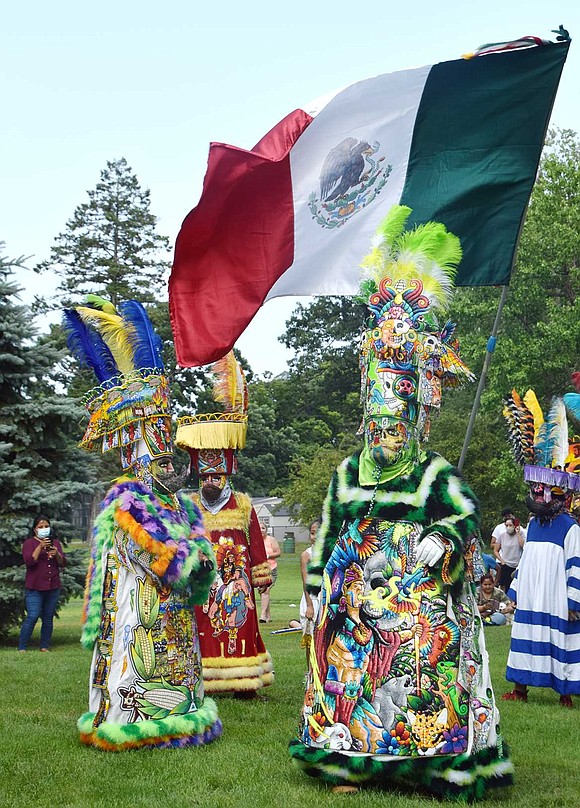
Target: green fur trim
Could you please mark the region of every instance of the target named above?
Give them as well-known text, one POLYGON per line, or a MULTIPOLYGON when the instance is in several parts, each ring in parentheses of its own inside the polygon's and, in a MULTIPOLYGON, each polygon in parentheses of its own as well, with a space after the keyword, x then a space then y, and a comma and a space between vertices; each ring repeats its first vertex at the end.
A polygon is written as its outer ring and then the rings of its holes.
POLYGON ((401 476, 377 487, 376 494, 372 487, 361 487, 358 482, 359 453, 346 458, 334 472, 323 507, 322 522, 313 550, 308 570, 307 585, 311 592, 321 588, 323 570, 331 554, 344 522, 368 516, 389 520, 413 522, 424 526, 420 539, 432 533, 439 533, 450 545, 452 550, 448 567, 449 579, 454 583, 462 580, 464 568, 463 554, 469 540, 478 530, 478 504, 474 495, 461 477, 460 473, 443 458, 431 451, 408 475, 401 476), (370 503, 374 501, 372 509, 368 514, 370 503))
POLYGON ((513 765, 509 759, 507 748, 504 743, 501 751, 496 747, 489 747, 471 755, 405 758, 401 760, 369 755, 353 755, 306 746, 298 740, 290 742, 290 754, 295 764, 311 777, 319 777, 330 784, 359 783, 412 788, 419 787, 437 796, 460 801, 470 801, 483 797, 488 788, 511 785, 513 781, 513 765))
POLYGON ((191 570, 189 573, 189 582, 192 586, 192 594, 189 600, 190 604, 204 605, 209 597, 209 591, 216 576, 217 566, 213 547, 210 541, 203 536, 194 536, 190 538, 195 541, 195 545, 207 558, 213 562, 213 569, 209 570, 202 568, 198 553, 192 553, 186 561, 184 571, 186 572, 190 569, 189 565, 191 564, 191 570))
POLYGON ((91 579, 87 581, 87 592, 85 596, 87 601, 87 608, 81 638, 81 644, 86 648, 91 649, 99 632, 101 616, 101 592, 103 583, 102 568, 102 555, 104 551, 108 551, 112 547, 114 532, 114 515, 116 507, 114 502, 99 513, 95 522, 93 533, 93 541, 92 556, 94 564, 93 573, 91 579))
POLYGON ((203 704, 197 711, 183 715, 168 716, 164 719, 147 719, 125 724, 116 722, 104 721, 96 729, 93 725, 95 714, 90 712, 83 714, 77 722, 77 727, 84 743, 104 748, 113 751, 131 747, 158 746, 174 739, 187 738, 205 734, 217 736, 220 730, 217 707, 213 699, 206 697, 203 704))

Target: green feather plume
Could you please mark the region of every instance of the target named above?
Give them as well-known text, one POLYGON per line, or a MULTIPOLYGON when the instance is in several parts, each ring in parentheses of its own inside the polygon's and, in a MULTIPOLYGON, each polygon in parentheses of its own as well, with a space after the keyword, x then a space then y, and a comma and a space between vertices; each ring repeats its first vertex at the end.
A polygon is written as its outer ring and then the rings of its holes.
MULTIPOLYGON (((378 285, 383 277, 390 277, 393 283, 402 278, 409 280, 416 277, 423 283, 424 291, 435 308, 442 308, 449 302, 458 265, 462 257, 462 251, 459 238, 448 231, 441 222, 428 222, 406 231, 404 230, 408 218, 412 211, 409 207, 394 205, 377 229, 372 251, 362 262, 361 266, 366 270, 365 279, 371 278, 378 285)), ((361 285, 360 294, 367 290, 361 285)))
POLYGON ((106 313, 111 314, 117 314, 115 307, 110 301, 100 296, 88 293, 85 298, 87 306, 96 308, 106 313))

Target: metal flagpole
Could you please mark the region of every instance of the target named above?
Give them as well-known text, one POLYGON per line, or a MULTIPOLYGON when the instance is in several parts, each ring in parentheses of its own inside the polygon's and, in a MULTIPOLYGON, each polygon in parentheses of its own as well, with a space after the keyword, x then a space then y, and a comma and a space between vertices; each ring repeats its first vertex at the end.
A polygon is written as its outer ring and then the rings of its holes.
POLYGON ((491 335, 488 339, 485 359, 480 376, 477 390, 468 425, 460 458, 458 465, 458 469, 462 472, 476 417, 479 407, 481 395, 485 384, 488 369, 490 364, 497 340, 496 338, 502 313, 508 290, 508 285, 503 285, 502 291, 491 335))

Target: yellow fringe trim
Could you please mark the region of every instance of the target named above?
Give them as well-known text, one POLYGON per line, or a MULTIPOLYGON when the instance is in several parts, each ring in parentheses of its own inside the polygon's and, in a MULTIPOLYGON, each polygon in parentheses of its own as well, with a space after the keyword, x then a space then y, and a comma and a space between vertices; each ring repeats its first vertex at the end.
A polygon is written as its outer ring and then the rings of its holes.
POLYGON ((204 680, 204 691, 209 694, 220 692, 233 691, 255 691, 274 683, 274 677, 273 673, 267 673, 260 677, 248 678, 240 678, 225 680, 212 680, 208 681, 204 680))
POLYGON ((204 681, 228 680, 238 678, 259 678, 264 674, 272 671, 272 664, 268 665, 251 667, 241 666, 234 668, 227 668, 221 669, 215 668, 203 669, 204 681))
POLYGON ((236 413, 213 413, 195 417, 187 416, 179 419, 175 441, 176 445, 183 449, 231 449, 236 450, 244 448, 246 442, 247 422, 247 415, 236 413), (196 420, 203 417, 205 420, 196 420))
POLYGON ((115 512, 115 521, 125 532, 156 559, 151 565, 151 569, 156 575, 161 576, 165 573, 176 552, 176 548, 168 546, 165 544, 152 538, 148 533, 127 511, 117 508, 115 512))
POLYGON ((252 586, 257 587, 268 586, 272 584, 272 577, 270 565, 266 561, 254 566, 251 569, 252 586))
POLYGON ((241 665, 248 666, 252 665, 261 666, 271 662, 271 657, 268 651, 255 656, 233 658, 219 657, 203 657, 203 668, 224 668, 228 667, 232 668, 241 665))
POLYGON ((202 514, 205 528, 207 532, 231 530, 237 529, 245 532, 249 525, 252 506, 250 497, 247 494, 235 492, 234 495, 237 507, 236 509, 223 508, 216 514, 212 514, 201 505, 200 497, 198 493, 192 495, 193 502, 200 510, 202 514))

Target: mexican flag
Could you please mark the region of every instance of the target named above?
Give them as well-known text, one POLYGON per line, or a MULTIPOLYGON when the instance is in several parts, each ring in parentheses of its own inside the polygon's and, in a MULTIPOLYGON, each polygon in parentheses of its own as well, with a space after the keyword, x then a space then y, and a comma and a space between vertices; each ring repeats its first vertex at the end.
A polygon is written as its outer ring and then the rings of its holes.
POLYGON ((358 291, 361 259, 369 252, 374 231, 394 203, 411 207, 410 226, 431 220, 441 222, 462 241, 463 254, 456 285, 500 285, 508 284, 520 230, 535 177, 553 102, 570 41, 551 43, 531 37, 498 46, 489 46, 469 57, 370 78, 352 85, 307 110, 297 109, 272 128, 252 150, 212 142, 200 201, 184 221, 176 242, 174 262, 169 284, 170 311, 178 363, 193 367, 217 360, 229 351, 266 299, 283 295, 352 295, 358 291))

